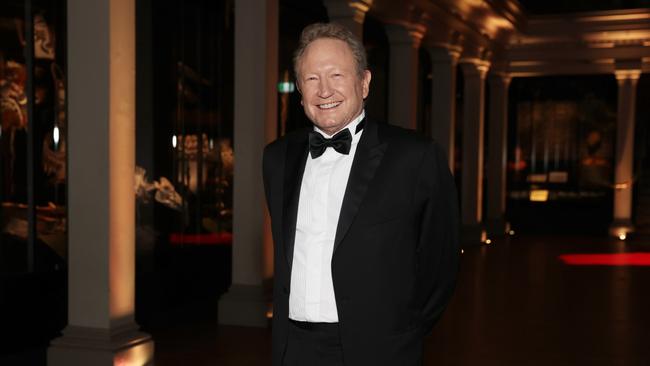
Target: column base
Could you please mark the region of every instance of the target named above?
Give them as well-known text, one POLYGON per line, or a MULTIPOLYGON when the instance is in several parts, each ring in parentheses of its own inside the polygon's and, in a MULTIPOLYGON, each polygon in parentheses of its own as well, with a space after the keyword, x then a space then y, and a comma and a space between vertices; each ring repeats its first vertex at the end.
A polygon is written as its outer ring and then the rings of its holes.
POLYGON ((460 240, 461 246, 468 247, 481 245, 487 238, 487 234, 485 230, 481 224, 465 225, 467 224, 461 226, 460 240))
POLYGON ((220 297, 218 313, 219 324, 258 327, 269 327, 269 320, 266 315, 267 314, 268 302, 265 295, 263 286, 233 284, 227 293, 220 297))
POLYGON ((102 366, 125 365, 153 365, 154 359, 154 343, 150 335, 138 331, 136 324, 116 329, 107 329, 71 326, 65 328, 61 337, 54 339, 51 343, 47 353, 47 365, 52 366, 80 366, 91 365, 102 366))
POLYGON ((487 221, 486 228, 488 237, 492 238, 497 237, 502 237, 507 235, 510 230, 510 224, 503 218, 499 218, 495 219, 490 219, 487 221))
POLYGON ((609 226, 609 234, 622 240, 626 239, 629 233, 635 232, 635 228, 633 224, 630 219, 615 219, 613 223, 609 226))

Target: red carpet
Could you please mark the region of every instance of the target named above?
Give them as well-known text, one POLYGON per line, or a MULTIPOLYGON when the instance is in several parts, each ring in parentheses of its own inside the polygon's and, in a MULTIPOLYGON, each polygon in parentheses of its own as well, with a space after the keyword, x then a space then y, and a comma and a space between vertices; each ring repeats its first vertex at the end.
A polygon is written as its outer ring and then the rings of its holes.
POLYGON ((219 233, 197 234, 190 234, 174 233, 170 234, 170 244, 173 245, 232 245, 232 233, 226 232, 221 232, 219 233))
POLYGON ((620 253, 598 254, 570 254, 560 255, 559 257, 566 265, 589 265, 612 266, 650 266, 650 253, 644 252, 638 252, 634 253, 620 253))

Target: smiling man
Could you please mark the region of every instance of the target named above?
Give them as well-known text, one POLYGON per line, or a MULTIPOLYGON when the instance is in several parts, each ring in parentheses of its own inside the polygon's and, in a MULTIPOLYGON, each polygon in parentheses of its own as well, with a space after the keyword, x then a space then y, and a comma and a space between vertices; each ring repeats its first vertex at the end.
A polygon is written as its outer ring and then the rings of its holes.
POLYGON ((368 96, 371 77, 362 43, 341 25, 317 23, 304 28, 294 59, 294 69, 305 113, 313 123, 313 128, 295 131, 270 144, 265 150, 263 168, 266 198, 271 216, 274 243, 273 366, 398 366, 421 365, 424 339, 442 313, 453 291, 458 265, 458 217, 456 191, 445 156, 435 143, 411 131, 373 121, 365 116, 364 99, 368 96))

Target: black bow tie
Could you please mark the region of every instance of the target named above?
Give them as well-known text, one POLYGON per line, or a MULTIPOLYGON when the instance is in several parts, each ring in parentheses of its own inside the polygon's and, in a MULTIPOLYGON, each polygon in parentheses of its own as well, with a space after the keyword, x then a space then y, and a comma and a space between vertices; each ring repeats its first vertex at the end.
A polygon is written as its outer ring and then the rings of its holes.
MULTIPOLYGON (((323 154, 327 147, 332 147, 338 152, 345 155, 349 154, 351 147, 352 137, 349 128, 345 128, 329 139, 324 137, 319 133, 315 131, 310 131, 309 136, 310 153, 313 159, 317 158, 323 154)), ((355 134, 363 129, 365 120, 358 124, 356 129, 355 134)))
POLYGON ((317 158, 323 154, 327 147, 332 147, 339 153, 347 155, 351 148, 352 137, 348 128, 345 128, 329 139, 324 137, 319 133, 315 131, 311 131, 309 134, 309 139, 310 151, 312 158, 317 158))

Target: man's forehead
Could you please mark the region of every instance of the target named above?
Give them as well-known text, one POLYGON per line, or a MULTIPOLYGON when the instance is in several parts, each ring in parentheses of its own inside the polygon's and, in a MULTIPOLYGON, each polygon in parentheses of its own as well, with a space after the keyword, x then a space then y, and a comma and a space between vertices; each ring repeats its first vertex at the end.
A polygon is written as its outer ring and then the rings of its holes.
POLYGON ((305 53, 316 48, 328 47, 332 47, 343 50, 347 50, 351 53, 352 51, 349 45, 344 41, 336 38, 326 37, 322 37, 313 40, 309 44, 305 49, 305 53))

